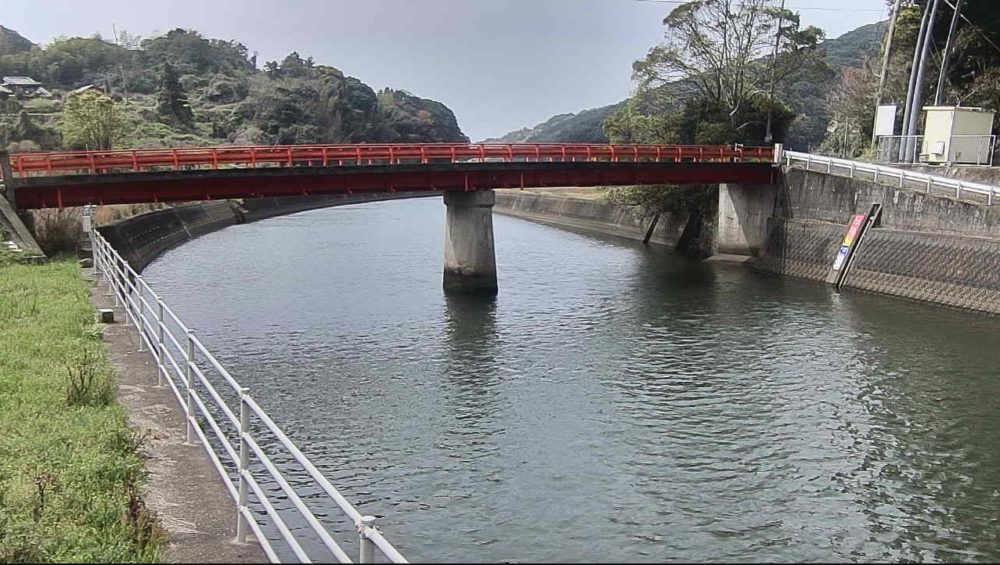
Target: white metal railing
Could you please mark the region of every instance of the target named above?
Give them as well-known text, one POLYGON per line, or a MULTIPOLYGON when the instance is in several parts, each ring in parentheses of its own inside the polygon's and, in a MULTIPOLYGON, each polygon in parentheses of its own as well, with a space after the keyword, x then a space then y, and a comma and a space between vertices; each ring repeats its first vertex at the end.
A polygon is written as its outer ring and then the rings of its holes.
POLYGON ((881 163, 905 163, 916 164, 920 163, 919 157, 922 149, 923 135, 894 135, 892 136, 879 136, 877 144, 876 160, 881 163))
POLYGON ((987 205, 992 205, 995 195, 1000 192, 1000 187, 936 175, 932 175, 888 166, 784 150, 782 157, 787 166, 803 166, 807 170, 821 172, 854 178, 863 178, 877 183, 890 184, 899 188, 921 189, 928 193, 935 189, 953 192, 956 198, 962 198, 963 192, 985 196, 987 205))
POLYGON ((275 530, 298 561, 308 563, 315 559, 302 547, 305 542, 318 539, 331 554, 314 557, 322 562, 333 558, 344 564, 352 560, 285 477, 290 473, 278 467, 262 444, 280 444, 298 465, 295 483, 301 483, 303 472, 337 506, 357 531, 359 563, 374 563, 376 547, 391 563, 407 563, 406 559, 387 541, 375 525, 375 517, 363 515, 331 484, 254 400, 249 390, 238 383, 162 299, 95 229, 91 229, 94 265, 107 287, 107 291, 124 310, 124 323, 138 329, 140 350, 148 349, 157 365, 159 386, 169 386, 182 408, 187 425, 186 438, 188 443, 201 442, 236 504, 238 542, 244 542, 248 533, 253 533, 271 562, 280 562, 280 556, 263 529, 275 530), (274 485, 260 483, 256 475, 264 475, 277 484, 282 496, 272 492, 274 485), (294 523, 290 528, 286 519, 294 511, 309 527, 294 523), (251 509, 251 494, 262 511, 251 509), (258 521, 258 514, 266 515, 269 520, 258 521), (317 538, 304 537, 310 529, 317 538), (239 404, 235 411, 230 403, 239 404))

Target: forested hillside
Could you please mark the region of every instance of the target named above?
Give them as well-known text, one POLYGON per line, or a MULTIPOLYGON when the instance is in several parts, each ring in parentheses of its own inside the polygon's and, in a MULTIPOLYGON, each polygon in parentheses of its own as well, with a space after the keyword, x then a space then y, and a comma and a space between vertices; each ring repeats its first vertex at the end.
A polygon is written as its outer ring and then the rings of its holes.
MULTIPOLYGON (((790 146, 805 149, 818 146, 823 139, 830 121, 830 114, 826 102, 826 95, 837 83, 844 69, 861 67, 864 59, 877 54, 886 25, 882 22, 861 27, 834 39, 825 40, 818 48, 824 54, 823 63, 820 67, 803 70, 784 92, 775 93, 797 114, 788 132, 786 141, 790 146)), ((560 114, 532 128, 527 128, 485 141, 505 143, 581 142, 586 143, 606 143, 610 140, 603 126, 606 119, 624 106, 627 100, 616 104, 572 114, 560 114)), ((660 99, 673 99, 678 106, 691 92, 681 83, 673 83, 659 87, 666 92, 660 99)))
POLYGON ((53 94, 51 98, 9 99, 0 110, 0 144, 12 150, 68 148, 98 148, 106 142, 117 148, 228 144, 272 144, 467 141, 450 109, 438 102, 418 97, 401 90, 385 89, 377 92, 357 79, 294 52, 281 60, 260 64, 246 46, 238 42, 204 38, 196 31, 175 29, 162 36, 141 40, 122 33, 114 43, 98 37, 59 39, 41 48, 11 30, 0 26, 0 76, 31 76, 53 94), (111 117, 107 124, 110 135, 100 140, 87 133, 88 121, 99 112, 111 117), (96 91, 69 105, 74 115, 66 113, 71 90, 93 84, 111 97, 103 106, 96 91))

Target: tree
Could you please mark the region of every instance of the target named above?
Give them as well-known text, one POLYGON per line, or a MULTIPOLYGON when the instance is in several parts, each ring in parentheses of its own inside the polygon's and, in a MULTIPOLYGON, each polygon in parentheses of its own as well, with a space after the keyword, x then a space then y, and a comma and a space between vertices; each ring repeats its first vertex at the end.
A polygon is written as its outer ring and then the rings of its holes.
MULTIPOLYGON (((813 26, 801 28, 798 14, 791 11, 774 8, 768 0, 693 0, 674 9, 663 21, 668 30, 666 42, 651 49, 645 58, 633 64, 633 78, 639 82, 636 97, 655 98, 668 84, 685 83, 693 90, 692 96, 697 102, 694 106, 685 103, 685 112, 698 107, 701 119, 722 120, 702 126, 703 134, 694 134, 688 127, 689 142, 697 142, 698 137, 717 142, 763 141, 763 137, 749 136, 744 131, 766 121, 768 111, 783 110, 772 101, 771 90, 778 90, 796 72, 808 65, 820 62, 823 55, 814 48, 823 37, 823 31, 813 26), (778 35, 776 57, 772 55, 778 35)), ((649 140, 675 142, 681 140, 649 140)))
POLYGON ((174 67, 169 63, 163 63, 161 71, 158 95, 157 110, 158 115, 169 123, 186 126, 191 126, 194 119, 193 113, 186 93, 181 85, 174 67))
POLYGON ((109 150, 126 134, 127 124, 124 112, 119 105, 102 93, 94 91, 87 91, 82 93, 71 95, 66 102, 60 127, 66 144, 76 148, 91 150, 109 150))

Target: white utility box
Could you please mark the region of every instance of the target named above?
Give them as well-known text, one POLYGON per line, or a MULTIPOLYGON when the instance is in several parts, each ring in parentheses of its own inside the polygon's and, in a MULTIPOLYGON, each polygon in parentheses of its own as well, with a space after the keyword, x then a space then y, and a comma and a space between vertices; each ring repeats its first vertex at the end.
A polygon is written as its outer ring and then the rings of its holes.
POLYGON ((929 106, 923 108, 925 115, 924 132, 920 160, 929 163, 970 164, 991 165, 995 142, 992 132, 995 111, 980 108, 947 106, 929 106))

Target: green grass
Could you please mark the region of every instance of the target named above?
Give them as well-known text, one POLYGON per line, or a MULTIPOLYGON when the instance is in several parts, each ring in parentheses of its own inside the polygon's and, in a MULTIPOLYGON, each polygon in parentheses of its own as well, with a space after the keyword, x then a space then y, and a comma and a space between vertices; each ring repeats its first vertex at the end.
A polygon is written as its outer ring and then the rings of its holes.
POLYGON ((113 375, 89 299, 88 282, 83 279, 74 260, 56 260, 42 266, 14 264, 9 253, 0 252, 0 462, 0 562, 156 562, 163 538, 154 516, 144 508, 136 486, 143 480, 142 439, 128 427, 124 408, 115 400, 113 375))

